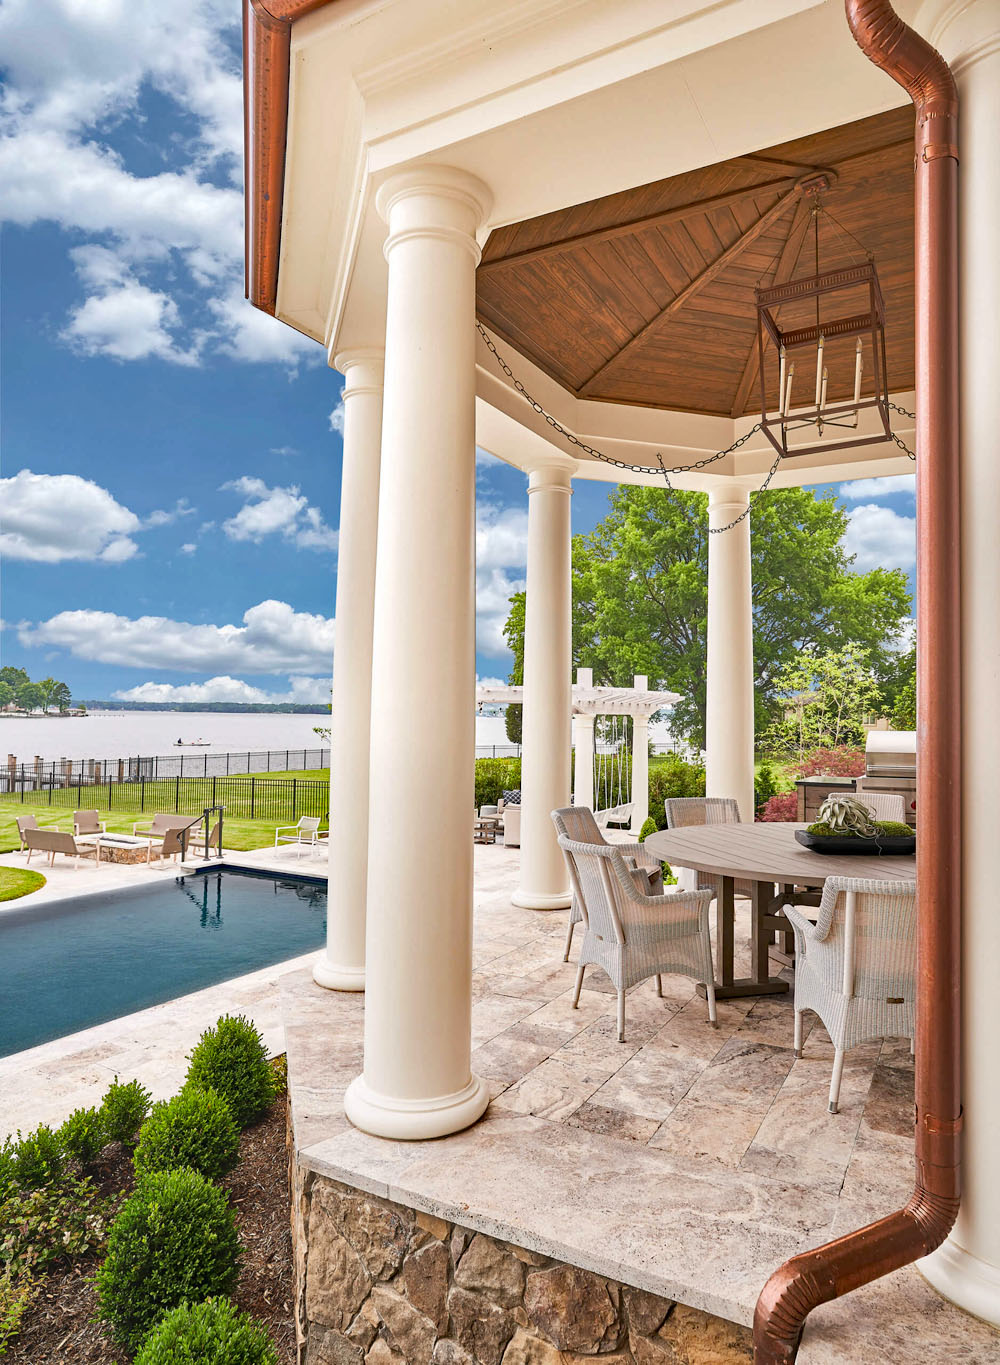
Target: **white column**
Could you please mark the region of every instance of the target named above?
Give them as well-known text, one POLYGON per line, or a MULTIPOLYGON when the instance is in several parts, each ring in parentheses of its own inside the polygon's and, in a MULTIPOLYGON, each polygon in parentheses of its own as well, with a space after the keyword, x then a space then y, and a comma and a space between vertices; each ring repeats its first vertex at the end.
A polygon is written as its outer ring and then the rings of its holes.
POLYGON ((344 1108, 354 1125, 387 1138, 426 1139, 457 1131, 479 1118, 489 1101, 488 1088, 470 1071, 475 679, 474 517, 475 269, 480 254, 475 234, 489 207, 489 190, 473 176, 454 168, 429 166, 399 174, 380 187, 376 206, 387 223, 388 296, 372 682, 371 776, 364 1073, 347 1090, 344 1108))
POLYGON ((574 752, 574 804, 578 807, 594 808, 595 715, 577 714, 573 718, 574 752))
POLYGON ((327 989, 364 990, 369 797, 369 756, 373 620, 382 410, 383 350, 365 349, 337 354, 334 364, 345 375, 342 478, 337 573, 334 696, 331 731, 329 870, 326 951, 313 966, 313 979, 327 989))
POLYGON ((524 660, 522 751, 522 793, 520 887, 513 897, 514 905, 537 909, 566 908, 570 903, 568 876, 550 813, 553 809, 568 806, 570 786, 571 702, 571 466, 553 463, 534 469, 529 476, 529 513, 524 660))
MULTIPOLYGON (((649 814, 648 733, 649 716, 645 715, 633 715, 631 803, 632 807, 631 832, 638 836, 649 814)), ((648 691, 648 676, 636 674, 633 685, 637 692, 648 691)))
POLYGON ((996 1047, 1000 1031, 1000 923, 996 903, 996 783, 1000 760, 1000 719, 996 710, 1000 682, 1000 620, 995 587, 1000 570, 1000 470, 996 458, 996 435, 1000 425, 1000 342, 995 321, 1000 312, 1000 267, 995 238, 1000 202, 1000 160, 996 152, 1000 121, 1000 30, 995 3, 983 1, 948 8, 942 29, 921 27, 949 60, 957 80, 960 104, 959 240, 961 385, 963 764, 963 1199, 955 1228, 940 1249, 917 1264, 930 1283, 955 1303, 988 1322, 1000 1325, 1000 1066, 996 1047))
MULTIPOLYGON (((709 537, 708 572, 706 736, 706 791, 709 796, 736 797, 743 821, 754 820, 754 708, 750 533, 749 516, 744 516, 737 526, 709 537)), ((716 485, 709 493, 709 528, 726 526, 749 507, 748 489, 734 483, 716 485)))

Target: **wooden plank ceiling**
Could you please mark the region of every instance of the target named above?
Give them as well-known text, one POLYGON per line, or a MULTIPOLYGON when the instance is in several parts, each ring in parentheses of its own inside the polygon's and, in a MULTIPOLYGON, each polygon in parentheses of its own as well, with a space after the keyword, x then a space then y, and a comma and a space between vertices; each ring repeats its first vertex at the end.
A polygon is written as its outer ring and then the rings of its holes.
MULTIPOLYGON (((912 389, 914 379, 913 168, 914 113, 909 106, 775 147, 496 230, 489 236, 477 274, 477 311, 483 323, 574 394, 588 399, 736 417, 759 409, 754 287, 814 274, 813 223, 808 203, 796 183, 824 168, 834 173, 823 203, 855 241, 820 216, 820 269, 834 269, 864 260, 864 248, 874 254, 886 303, 887 364, 890 390, 912 389)), ((828 348, 829 399, 849 398, 853 385, 853 340, 828 348)), ((823 305, 838 315, 866 309, 843 295, 823 305)), ((769 404, 775 404, 776 376, 768 374, 769 404)), ((778 315, 782 327, 793 320, 789 312, 778 315)), ((866 354, 866 381, 871 379, 871 361, 866 354)))

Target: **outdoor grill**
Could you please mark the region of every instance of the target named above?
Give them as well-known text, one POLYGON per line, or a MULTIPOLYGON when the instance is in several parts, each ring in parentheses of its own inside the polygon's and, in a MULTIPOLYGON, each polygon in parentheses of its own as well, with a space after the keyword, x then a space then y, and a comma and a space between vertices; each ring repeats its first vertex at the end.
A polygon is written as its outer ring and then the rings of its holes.
POLYGON ((864 776, 857 778, 856 788, 859 795, 865 791, 898 793, 903 796, 907 821, 913 827, 916 822, 916 731, 887 731, 873 730, 868 733, 866 744, 866 770, 864 776))

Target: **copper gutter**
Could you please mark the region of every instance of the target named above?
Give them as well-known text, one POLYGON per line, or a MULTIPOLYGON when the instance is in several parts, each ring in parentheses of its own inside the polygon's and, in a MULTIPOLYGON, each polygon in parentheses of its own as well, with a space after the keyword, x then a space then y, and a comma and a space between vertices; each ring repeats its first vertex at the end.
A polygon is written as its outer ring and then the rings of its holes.
POLYGON ((916 860, 919 891, 915 1110, 916 1186, 906 1207, 869 1226, 788 1260, 770 1277, 757 1302, 754 1325, 755 1363, 769 1365, 794 1359, 809 1311, 934 1251, 949 1234, 959 1210, 962 1112, 960 1092, 961 698, 960 687, 957 255, 958 101, 952 73, 939 54, 895 14, 888 0, 846 0, 847 21, 866 56, 906 89, 916 107, 916 306, 918 709, 917 803, 921 818, 916 860))
POLYGON ((289 93, 291 25, 296 20, 332 2, 328 0, 267 0, 243 0, 246 277, 246 296, 254 306, 273 315, 276 307, 289 93))

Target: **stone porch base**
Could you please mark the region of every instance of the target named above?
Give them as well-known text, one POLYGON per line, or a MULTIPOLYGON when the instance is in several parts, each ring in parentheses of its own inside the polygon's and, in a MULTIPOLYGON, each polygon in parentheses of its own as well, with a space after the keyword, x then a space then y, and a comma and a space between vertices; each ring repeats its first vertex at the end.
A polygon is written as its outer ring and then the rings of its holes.
POLYGON ((750 1329, 649 1293, 351 1187, 305 1169, 292 1159, 296 1288, 296 1315, 300 1365, 581 1365, 587 1361, 621 1365, 727 1365, 752 1359, 750 1329))

